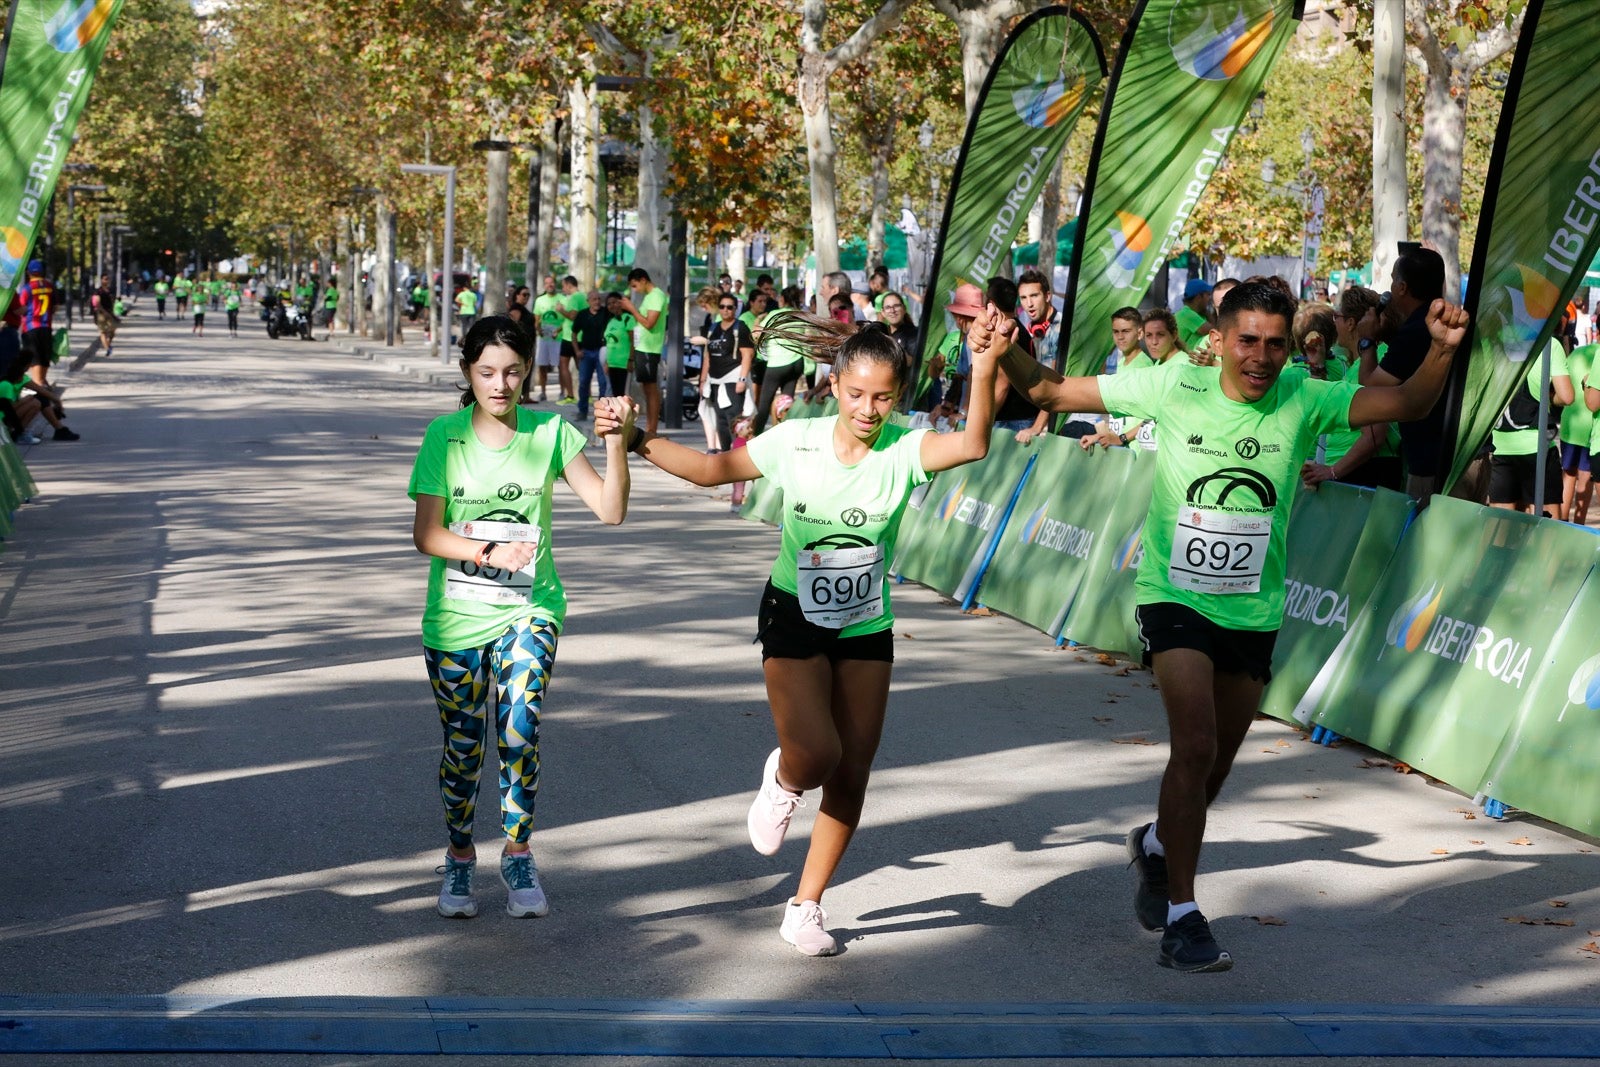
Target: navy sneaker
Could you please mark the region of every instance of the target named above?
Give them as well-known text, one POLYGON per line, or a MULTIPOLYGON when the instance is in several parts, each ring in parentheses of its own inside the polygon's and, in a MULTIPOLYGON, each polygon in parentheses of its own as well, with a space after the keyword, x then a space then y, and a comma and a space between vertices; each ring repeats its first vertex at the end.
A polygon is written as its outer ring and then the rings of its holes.
POLYGON ((1233 962, 1230 955, 1220 948, 1210 930, 1209 923, 1199 911, 1187 914, 1166 928, 1160 946, 1157 963, 1161 966, 1185 972, 1219 972, 1231 969, 1233 962))
POLYGON ((1135 828, 1128 834, 1127 847, 1131 865, 1136 868, 1138 878, 1134 900, 1136 917, 1143 928, 1152 931, 1165 929, 1168 904, 1168 877, 1165 857, 1150 855, 1144 850, 1143 839, 1152 824, 1146 823, 1135 828))

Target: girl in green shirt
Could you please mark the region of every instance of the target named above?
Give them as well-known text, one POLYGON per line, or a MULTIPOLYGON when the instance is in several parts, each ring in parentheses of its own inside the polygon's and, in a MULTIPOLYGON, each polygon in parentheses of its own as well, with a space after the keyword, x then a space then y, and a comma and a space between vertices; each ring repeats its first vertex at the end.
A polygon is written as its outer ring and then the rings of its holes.
POLYGON ((539 718, 567 605, 551 550, 551 494, 559 476, 606 525, 620 524, 625 519, 629 484, 623 444, 631 427, 632 411, 597 411, 595 433, 606 442, 607 464, 603 480, 584 455, 585 436, 559 415, 523 409, 517 402, 533 356, 533 337, 508 317, 491 315, 476 322, 464 336, 460 369, 467 383, 462 410, 433 420, 423 438, 408 491, 415 502, 414 545, 431 559, 427 602, 422 623, 425 661, 445 734, 439 779, 449 837, 437 909, 445 917, 472 917, 478 909, 471 890, 475 859, 472 825, 491 697, 495 709, 505 847, 500 866, 512 917, 546 915, 550 905, 538 880, 529 845, 539 770, 539 718))
POLYGON ((798 314, 766 329, 834 364, 838 415, 787 421, 731 451, 707 456, 652 433, 634 431, 632 449, 665 471, 707 487, 768 477, 783 493, 782 545, 760 602, 758 624, 769 701, 779 744, 766 758, 746 824, 753 846, 764 856, 777 852, 804 791, 822 787, 822 797, 797 892, 785 907, 779 935, 806 955, 832 955, 838 950, 820 903, 857 826, 886 708, 893 657, 893 617, 885 574, 911 492, 936 473, 986 456, 993 418, 995 360, 974 360, 974 399, 965 431, 941 435, 906 428, 891 419, 910 375, 910 364, 898 344, 878 324, 856 326, 798 314))

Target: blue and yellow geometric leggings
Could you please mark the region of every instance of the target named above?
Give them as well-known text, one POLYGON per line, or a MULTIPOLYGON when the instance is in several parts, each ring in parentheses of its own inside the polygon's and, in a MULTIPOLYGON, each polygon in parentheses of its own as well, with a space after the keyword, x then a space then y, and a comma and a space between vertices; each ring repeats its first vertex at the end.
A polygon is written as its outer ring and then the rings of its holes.
POLYGON ((426 664, 444 730, 444 749, 440 767, 440 788, 451 845, 463 851, 472 845, 472 825, 484 749, 489 679, 493 675, 500 770, 499 784, 505 836, 515 843, 527 842, 531 834, 539 771, 538 737, 542 701, 553 667, 557 641, 555 625, 545 618, 522 619, 489 645, 450 653, 424 647, 426 664))

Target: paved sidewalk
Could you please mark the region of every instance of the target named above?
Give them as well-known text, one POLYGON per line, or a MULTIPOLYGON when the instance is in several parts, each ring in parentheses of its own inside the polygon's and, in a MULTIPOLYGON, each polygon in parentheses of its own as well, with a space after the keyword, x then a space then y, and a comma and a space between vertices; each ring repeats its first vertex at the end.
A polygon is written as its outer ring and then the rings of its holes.
MULTIPOLYGON (((406 479, 424 425, 455 405, 454 374, 433 374, 419 345, 365 359, 336 345, 187 329, 134 316, 120 333, 113 360, 93 356, 72 376, 67 405, 82 442, 40 444, 27 457, 41 495, 16 514, 16 536, 0 552, 0 828, 13 853, 0 878, 0 993, 0 1020, 38 1010, 45 995, 313 998, 561 998, 576 1012, 618 1002, 771 1001, 814 1014, 825 1005, 924 1005, 955 1018, 966 1004, 992 1054, 1017 1051, 1018 1029, 995 1005, 1147 1005, 1166 1013, 1135 1032, 1246 1034, 1224 1009, 1280 1025, 1270 1005, 1352 1006, 1351 1032, 1443 1034, 1412 1063, 1444 1062, 1485 1020, 1438 1028, 1385 1018, 1393 1006, 1515 1007, 1529 1018, 1595 1005, 1600 985, 1600 875, 1595 842, 1531 819, 1468 818, 1466 798, 1425 778, 1365 764, 1365 749, 1316 747, 1279 723, 1258 722, 1210 824, 1200 900, 1237 967, 1226 975, 1182 976, 1155 967, 1155 940, 1133 921, 1123 835, 1150 815, 1165 754, 1162 712, 1148 675, 1068 651, 1008 618, 964 616, 924 589, 899 588, 896 687, 863 827, 825 904, 847 950, 838 959, 804 959, 776 936, 780 905, 795 884, 812 808, 776 858, 753 853, 743 817, 772 740, 752 622, 777 535, 729 516, 725 492, 696 490, 636 461, 629 519, 603 528, 562 488, 556 496, 556 555, 573 606, 545 716, 536 854, 554 909, 546 920, 510 920, 494 872, 493 801, 481 807, 480 917, 446 922, 432 911, 443 833, 436 790, 439 731, 417 644, 426 563, 411 547, 406 479)), ((1094 1057, 1140 1053, 1055 1020, 1047 1033, 1094 1057)), ((47 1063, 216 1063, 163 1053, 157 1058, 71 1056, 47 1063)), ((355 1049, 345 1056, 259 1058, 259 1063, 389 1063, 355 1049)), ((1598 1024, 1549 1022, 1581 1048, 1598 1024)), ((747 1052, 771 1057, 772 1025, 756 1025, 747 1052)), ((670 1020, 647 1032, 674 1049, 670 1020)))

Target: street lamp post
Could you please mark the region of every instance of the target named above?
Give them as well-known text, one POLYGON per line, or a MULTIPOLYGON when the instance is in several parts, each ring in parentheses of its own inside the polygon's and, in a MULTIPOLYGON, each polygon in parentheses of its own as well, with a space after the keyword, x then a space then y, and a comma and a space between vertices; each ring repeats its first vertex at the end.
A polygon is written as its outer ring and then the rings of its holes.
POLYGON ((449 364, 451 337, 453 330, 454 216, 454 205, 456 181, 456 170, 454 166, 438 164, 401 164, 402 172, 445 177, 444 244, 443 248, 439 306, 435 340, 442 363, 449 364))
POLYGON ((67 217, 66 224, 68 260, 66 284, 66 316, 69 328, 73 318, 73 297, 76 284, 77 256, 75 255, 74 226, 76 219, 76 194, 80 192, 88 194, 96 194, 105 192, 107 188, 104 184, 70 184, 67 188, 67 217))
POLYGON ((1324 191, 1317 179, 1312 164, 1316 142, 1314 129, 1307 127, 1301 133, 1300 143, 1304 156, 1304 165, 1295 181, 1279 183, 1277 179, 1278 165, 1270 156, 1262 162, 1260 177, 1269 192, 1296 197, 1300 201, 1302 210, 1301 288, 1300 297, 1307 300, 1313 293, 1312 277, 1319 255, 1325 199, 1324 191))
POLYGON ((124 237, 134 231, 133 227, 125 225, 116 225, 111 228, 112 239, 114 243, 114 253, 115 273, 113 293, 118 297, 124 296, 123 282, 125 278, 122 264, 124 252, 124 237))

